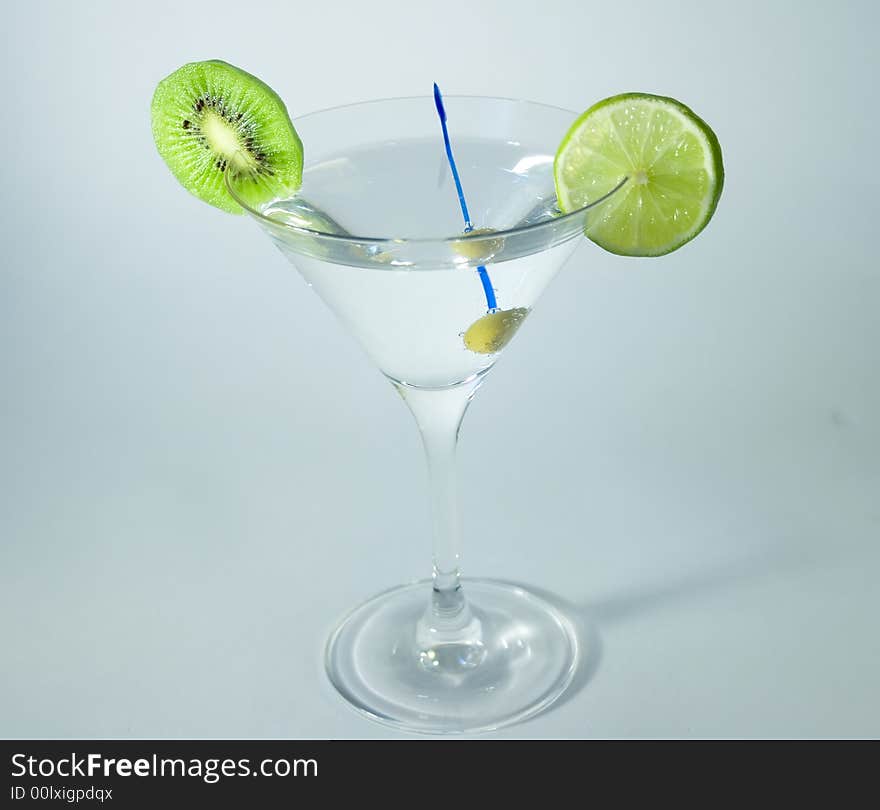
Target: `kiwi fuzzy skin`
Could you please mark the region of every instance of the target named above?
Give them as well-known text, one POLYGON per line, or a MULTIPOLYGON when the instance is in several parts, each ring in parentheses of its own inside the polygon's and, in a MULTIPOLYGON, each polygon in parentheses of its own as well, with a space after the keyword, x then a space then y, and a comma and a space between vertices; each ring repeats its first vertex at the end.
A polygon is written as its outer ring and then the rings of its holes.
POLYGON ((220 60, 187 63, 158 83, 152 99, 151 112, 152 130, 157 149, 174 176, 194 196, 229 213, 242 214, 244 209, 229 195, 224 178, 225 171, 235 172, 237 194, 255 207, 275 198, 292 196, 302 182, 303 148, 283 101, 267 84, 241 69, 220 60), (239 142, 235 156, 219 153, 213 149, 199 128, 207 111, 224 124, 239 142))

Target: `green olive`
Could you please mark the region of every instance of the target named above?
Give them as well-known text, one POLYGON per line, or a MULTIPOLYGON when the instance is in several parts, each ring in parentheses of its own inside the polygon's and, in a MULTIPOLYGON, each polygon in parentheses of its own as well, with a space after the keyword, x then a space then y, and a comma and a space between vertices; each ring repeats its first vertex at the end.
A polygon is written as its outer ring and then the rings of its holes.
POLYGON ((489 261, 501 248, 503 244, 503 239, 471 239, 467 237, 491 234, 496 231, 491 228, 479 228, 468 232, 465 237, 455 244, 455 251, 461 256, 476 263, 483 263, 489 261))
POLYGON ((495 310, 488 313, 474 322, 463 335, 464 345, 471 351, 481 354, 493 354, 503 349, 512 338, 529 312, 528 308, 520 307, 509 310, 495 310))

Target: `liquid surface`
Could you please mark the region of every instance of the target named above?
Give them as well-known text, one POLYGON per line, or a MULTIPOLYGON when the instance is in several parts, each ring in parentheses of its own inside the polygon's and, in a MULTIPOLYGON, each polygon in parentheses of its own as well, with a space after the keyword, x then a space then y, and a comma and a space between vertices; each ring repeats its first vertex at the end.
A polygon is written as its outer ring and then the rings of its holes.
MULTIPOLYGON (((434 388, 462 383, 489 369, 520 326, 527 330, 527 317, 538 297, 576 245, 574 240, 522 258, 485 263, 499 310, 516 310, 516 317, 496 317, 482 324, 480 341, 464 340, 469 329, 488 312, 487 297, 477 269, 464 263, 442 271, 380 264, 376 269, 350 266, 303 254, 278 239, 275 241, 386 375, 407 385, 434 388), (510 334, 487 334, 486 328, 511 329, 510 334)), ((380 142, 341 154, 324 156, 305 168, 302 188, 294 199, 275 202, 263 213, 305 228, 344 235, 419 238, 453 237, 464 232, 462 212, 440 138, 380 142)), ((456 140, 454 149, 474 228, 504 230, 544 221, 558 214, 552 171, 553 155, 517 143, 473 138, 456 140)))
MULTIPOLYGON (((306 166, 300 191, 294 199, 275 203, 266 213, 292 211, 301 216, 305 227, 367 237, 402 238, 451 238, 463 232, 464 225, 455 187, 440 137, 381 142, 323 158, 306 166)), ((474 138, 458 138, 453 146, 474 227, 500 230, 541 221, 558 213, 553 175, 553 156, 518 143, 474 138)))

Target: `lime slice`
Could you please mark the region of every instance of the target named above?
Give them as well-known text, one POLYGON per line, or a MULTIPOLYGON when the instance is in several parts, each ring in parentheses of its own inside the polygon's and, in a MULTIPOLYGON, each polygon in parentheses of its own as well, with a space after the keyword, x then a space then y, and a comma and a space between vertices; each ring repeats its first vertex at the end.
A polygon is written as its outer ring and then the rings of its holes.
POLYGON ((722 190, 724 176, 720 144, 709 126, 687 107, 674 99, 647 94, 631 93, 611 97, 592 106, 570 127, 555 156, 554 173, 559 206, 563 212, 574 211, 594 201, 627 177, 627 183, 588 218, 584 234, 609 252, 629 256, 658 256, 671 252, 691 240, 705 227, 714 212, 722 190))

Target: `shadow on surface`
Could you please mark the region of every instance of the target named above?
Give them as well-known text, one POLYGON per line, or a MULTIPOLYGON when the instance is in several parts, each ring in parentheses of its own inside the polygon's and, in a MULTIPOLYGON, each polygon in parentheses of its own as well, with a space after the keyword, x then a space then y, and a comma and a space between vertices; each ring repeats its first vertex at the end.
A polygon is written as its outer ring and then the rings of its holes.
POLYGON ((684 572, 674 577, 636 585, 620 593, 580 603, 577 609, 592 616, 595 622, 602 626, 617 624, 664 607, 694 600, 705 594, 715 593, 783 570, 789 570, 803 565, 804 558, 791 552, 777 550, 708 567, 695 571, 684 572))
POLYGON ((603 650, 601 630, 668 606, 686 603, 707 594, 720 592, 777 572, 799 568, 806 564, 805 558, 791 550, 776 550, 690 572, 685 572, 674 577, 636 585, 618 594, 575 602, 564 600, 557 595, 529 585, 515 583, 552 604, 569 617, 574 625, 582 655, 572 683, 562 696, 537 717, 556 710, 575 698, 593 678, 598 670, 603 650))

